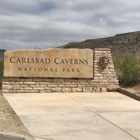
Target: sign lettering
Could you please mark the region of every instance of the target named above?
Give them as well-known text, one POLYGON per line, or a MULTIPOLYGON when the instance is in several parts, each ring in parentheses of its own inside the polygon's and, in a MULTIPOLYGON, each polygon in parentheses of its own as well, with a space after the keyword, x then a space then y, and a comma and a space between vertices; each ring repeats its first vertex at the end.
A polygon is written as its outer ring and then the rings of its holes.
POLYGON ((93 51, 89 49, 67 49, 69 50, 63 49, 53 49, 51 50, 41 50, 43 51, 37 50, 27 50, 13 51, 9 51, 5 52, 4 57, 4 76, 7 77, 49 77, 56 78, 54 77, 65 78, 93 78, 93 51))

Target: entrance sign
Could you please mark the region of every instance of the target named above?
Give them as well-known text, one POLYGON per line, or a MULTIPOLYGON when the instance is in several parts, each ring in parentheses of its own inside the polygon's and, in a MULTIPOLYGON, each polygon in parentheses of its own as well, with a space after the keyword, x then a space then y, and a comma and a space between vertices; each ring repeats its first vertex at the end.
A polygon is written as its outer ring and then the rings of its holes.
POLYGON ((99 63, 104 70, 107 66, 109 62, 109 61, 108 57, 104 56, 99 58, 99 63))
POLYGON ((4 57, 4 77, 38 77, 67 78, 93 78, 93 50, 89 49, 53 49, 49 50, 27 50, 13 51, 9 51, 5 52, 4 57))
POLYGON ((119 85, 112 60, 111 49, 107 48, 95 48, 94 50, 90 49, 61 49, 39 50, 30 50, 8 51, 4 52, 4 76, 2 82, 2 93, 42 93, 61 92, 65 93, 66 92, 101 92, 118 90, 119 85), (106 68, 105 70, 101 70, 102 68, 106 68), (107 66, 109 62, 109 67, 107 66))

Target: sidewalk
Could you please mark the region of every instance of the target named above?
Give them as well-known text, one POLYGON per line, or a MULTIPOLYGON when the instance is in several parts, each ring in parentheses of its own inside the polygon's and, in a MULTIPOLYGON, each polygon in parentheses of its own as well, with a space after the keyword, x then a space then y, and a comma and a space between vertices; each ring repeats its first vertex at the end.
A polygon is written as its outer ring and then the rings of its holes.
POLYGON ((100 93, 41 93, 33 94, 35 93, 9 94, 3 94, 13 108, 23 123, 29 131, 33 137, 37 140, 140 140, 140 102, 130 98, 126 96, 116 92, 104 92, 100 93))

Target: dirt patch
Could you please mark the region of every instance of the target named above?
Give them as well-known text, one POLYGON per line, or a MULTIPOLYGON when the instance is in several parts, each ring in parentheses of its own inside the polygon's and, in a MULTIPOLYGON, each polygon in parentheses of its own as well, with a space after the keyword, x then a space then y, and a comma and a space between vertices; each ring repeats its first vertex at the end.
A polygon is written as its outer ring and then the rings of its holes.
POLYGON ((137 85, 133 87, 135 91, 139 92, 140 94, 140 84, 138 85, 137 85))
POLYGON ((7 101, 1 93, 0 94, 0 131, 9 132, 20 134, 24 135, 31 136, 27 129, 25 127, 16 114, 7 101))
POLYGON ((128 90, 132 92, 132 93, 139 94, 140 94, 140 83, 136 85, 135 86, 129 87, 120 86, 120 87, 128 90))
POLYGON ((134 93, 139 94, 140 94, 140 84, 137 85, 133 87, 127 88, 125 89, 127 89, 134 93))

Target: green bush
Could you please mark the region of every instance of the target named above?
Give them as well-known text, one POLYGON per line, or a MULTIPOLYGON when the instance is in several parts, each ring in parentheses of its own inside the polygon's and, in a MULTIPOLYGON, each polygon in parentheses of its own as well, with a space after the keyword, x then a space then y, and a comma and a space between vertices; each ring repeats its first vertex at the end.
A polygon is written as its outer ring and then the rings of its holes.
POLYGON ((140 59, 135 56, 121 56, 117 58, 114 61, 115 68, 117 73, 118 79, 119 80, 121 85, 126 86, 131 86, 135 85, 140 82, 140 59))

